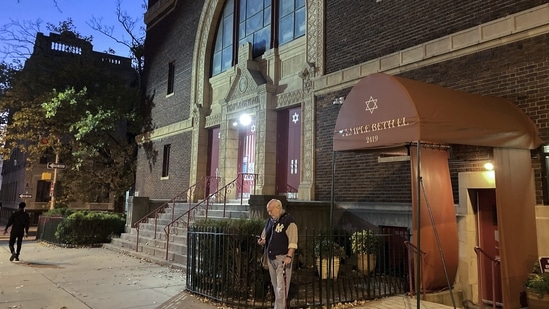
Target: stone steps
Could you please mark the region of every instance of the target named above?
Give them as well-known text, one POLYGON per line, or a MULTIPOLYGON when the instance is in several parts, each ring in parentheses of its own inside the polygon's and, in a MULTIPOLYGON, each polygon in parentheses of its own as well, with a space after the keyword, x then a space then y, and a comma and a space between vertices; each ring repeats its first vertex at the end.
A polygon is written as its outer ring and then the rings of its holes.
MULTIPOLYGON (((122 233, 119 238, 113 238, 109 244, 104 244, 105 248, 123 253, 154 262, 161 265, 167 265, 171 267, 186 270, 187 258, 187 229, 185 228, 187 217, 181 218, 180 224, 170 227, 169 246, 166 260, 166 234, 164 229, 166 225, 172 222, 172 209, 167 207, 164 212, 160 213, 155 223, 154 217, 139 225, 139 242, 137 245, 137 236, 138 232, 136 228, 132 227, 130 231, 126 233, 122 233)), ((233 202, 226 205, 220 204, 210 204, 208 207, 208 219, 222 219, 225 207, 225 218, 232 218, 236 219, 245 218, 249 218, 249 205, 240 205, 238 200, 238 205, 233 202)), ((189 208, 188 204, 184 203, 175 206, 173 218, 177 218, 184 214, 189 208)), ((200 219, 205 218, 206 214, 205 209, 198 209, 195 215, 195 219, 200 219)))

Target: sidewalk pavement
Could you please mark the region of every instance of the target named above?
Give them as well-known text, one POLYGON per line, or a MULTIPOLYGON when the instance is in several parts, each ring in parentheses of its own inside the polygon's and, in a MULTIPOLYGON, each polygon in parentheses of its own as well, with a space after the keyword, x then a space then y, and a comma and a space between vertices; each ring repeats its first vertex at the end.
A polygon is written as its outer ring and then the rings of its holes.
MULTIPOLYGON (((114 309, 133 308, 154 309, 184 291, 184 276, 181 272, 140 259, 102 248, 63 248, 36 241, 31 229, 28 239, 24 239, 19 262, 9 262, 10 253, 8 245, 9 235, 3 235, 4 223, 0 231, 0 309, 9 308, 44 309, 87 309, 91 308, 104 309, 114 309)), ((203 309, 213 309, 209 306, 203 309)))
MULTIPOLYGON (((0 309, 10 308, 25 309, 186 309, 218 309, 224 307, 200 299, 184 291, 185 287, 185 273, 125 254, 102 248, 63 248, 35 241, 36 229, 31 228, 28 238, 24 240, 19 262, 9 262, 10 252, 8 246, 9 235, 3 235, 4 225, 0 225, 0 309)), ((378 300, 358 303, 351 307, 358 309, 389 309, 398 308, 407 309, 416 308, 416 300, 405 296, 399 296, 378 300)), ((441 309, 450 307, 422 301, 421 308, 428 309, 441 309)))

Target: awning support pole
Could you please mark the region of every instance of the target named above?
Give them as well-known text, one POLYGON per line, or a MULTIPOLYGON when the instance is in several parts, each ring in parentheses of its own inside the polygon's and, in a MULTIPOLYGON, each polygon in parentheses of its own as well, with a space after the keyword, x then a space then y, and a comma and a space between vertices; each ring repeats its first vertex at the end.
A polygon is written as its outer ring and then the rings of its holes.
POLYGON ((416 293, 416 308, 419 309, 421 306, 421 300, 419 296, 420 294, 422 270, 421 267, 421 253, 420 236, 421 218, 420 214, 421 204, 421 192, 419 186, 421 179, 421 142, 417 140, 417 179, 416 188, 417 192, 416 196, 417 200, 416 221, 416 227, 417 225, 415 236, 417 240, 417 248, 416 267, 417 271, 415 275, 416 279, 416 283, 415 287, 416 293))
POLYGON ((424 184, 422 180, 420 182, 421 188, 425 197, 426 207, 429 213, 431 223, 434 233, 442 263, 447 285, 451 298, 452 303, 454 309, 456 309, 456 305, 451 284, 450 282, 443 250, 442 249, 440 238, 438 232, 432 211, 430 203, 428 199, 424 184))
MULTIPOLYGON (((335 195, 334 191, 335 181, 335 164, 336 152, 332 150, 332 167, 331 190, 331 200, 330 204, 329 227, 329 234, 332 235, 333 227, 333 213, 335 201, 335 195)), ((330 309, 331 307, 330 301, 329 299, 331 284, 331 280, 327 280, 327 308, 330 309)), ((334 270, 333 269, 330 263, 328 263, 329 271, 329 272, 334 270)), ((333 248, 329 249, 333 251, 333 248)))

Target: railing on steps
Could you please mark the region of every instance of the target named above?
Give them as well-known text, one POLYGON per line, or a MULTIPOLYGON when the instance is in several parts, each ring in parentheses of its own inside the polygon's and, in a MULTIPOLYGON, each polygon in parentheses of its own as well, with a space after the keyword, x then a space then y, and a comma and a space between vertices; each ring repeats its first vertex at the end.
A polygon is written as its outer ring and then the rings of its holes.
POLYGON ((171 216, 170 220, 174 221, 175 211, 175 207, 178 202, 182 202, 187 201, 189 205, 189 209, 191 209, 192 202, 192 198, 198 189, 203 189, 205 196, 213 181, 212 179, 218 177, 205 177, 204 181, 200 181, 184 190, 169 201, 156 208, 152 211, 139 220, 135 222, 134 226, 136 229, 136 246, 135 250, 138 251, 139 247, 140 223, 145 223, 152 219, 154 220, 154 239, 158 238, 157 237, 157 230, 159 215, 160 213, 164 213, 165 209, 169 207, 172 203, 171 212, 171 216))
POLYGON ((288 184, 287 185, 287 191, 286 195, 287 199, 297 199, 298 197, 298 189, 288 184))
POLYGON ((166 235, 166 252, 165 259, 168 260, 169 250, 169 244, 171 231, 177 235, 177 228, 181 222, 181 218, 187 217, 186 221, 182 222, 182 227, 189 227, 192 218, 194 219, 198 210, 202 209, 204 211, 206 221, 208 218, 208 210, 211 202, 219 203, 223 203, 223 218, 225 218, 226 212, 226 208, 229 195, 234 191, 235 195, 234 197, 240 199, 240 205, 243 205, 243 199, 246 194, 244 191, 246 188, 250 188, 250 195, 253 187, 253 194, 256 194, 256 185, 258 174, 248 173, 239 173, 235 179, 216 191, 210 194, 201 201, 165 226, 164 230, 166 235))
POLYGON ((486 278, 484 278, 484 269, 482 261, 482 256, 484 256, 489 262, 490 260, 492 279, 492 308, 494 309, 497 307, 496 294, 496 269, 500 263, 500 259, 496 257, 490 255, 484 250, 477 246, 473 249, 477 255, 477 260, 479 279, 479 285, 478 283, 479 290, 478 295, 479 297, 477 306, 480 308, 484 308, 484 305, 485 293, 486 292, 483 287, 485 283, 486 278))

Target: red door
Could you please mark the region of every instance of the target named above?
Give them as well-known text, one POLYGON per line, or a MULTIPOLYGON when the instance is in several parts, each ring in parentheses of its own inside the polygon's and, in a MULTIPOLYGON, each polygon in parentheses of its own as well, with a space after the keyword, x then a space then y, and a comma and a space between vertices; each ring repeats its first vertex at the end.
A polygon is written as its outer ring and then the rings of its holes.
POLYGON ((301 168, 300 154, 301 144, 301 107, 289 109, 288 121, 288 149, 287 160, 288 164, 287 169, 287 174, 288 198, 297 198, 297 191, 300 181, 300 174, 299 172, 301 168))
POLYGON ((495 189, 479 189, 477 192, 477 208, 478 242, 479 246, 489 257, 485 256, 484 254, 480 254, 480 269, 479 273, 480 287, 482 290, 483 302, 491 304, 495 301, 498 304, 502 304, 501 285, 500 265, 491 263, 493 258, 499 260, 500 255, 499 250, 499 237, 497 217, 495 189))
POLYGON ((241 197, 248 198, 255 188, 255 180, 254 176, 255 170, 255 156, 256 130, 255 121, 253 121, 247 126, 239 130, 238 167, 238 172, 240 176, 238 180, 237 191, 238 195, 237 198, 241 197))
POLYGON ((209 137, 209 154, 208 161, 209 159, 206 181, 206 194, 208 195, 217 191, 219 184, 219 150, 220 132, 220 128, 218 127, 210 130, 209 137))
POLYGON ((299 172, 301 167, 300 155, 301 143, 301 107, 296 107, 280 112, 278 118, 277 147, 277 157, 276 194, 284 194, 289 198, 297 198, 297 191, 300 181, 300 176, 299 172))

